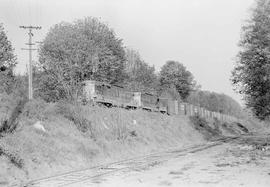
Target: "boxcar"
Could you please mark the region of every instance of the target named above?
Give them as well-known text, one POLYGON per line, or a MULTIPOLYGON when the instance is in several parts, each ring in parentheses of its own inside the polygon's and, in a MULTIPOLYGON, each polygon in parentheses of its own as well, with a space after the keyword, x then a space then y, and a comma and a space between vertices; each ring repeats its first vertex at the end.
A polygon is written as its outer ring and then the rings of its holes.
POLYGON ((158 97, 158 107, 157 105, 158 110, 162 113, 168 113, 168 98, 166 98, 158 97))
POLYGON ((178 101, 178 110, 179 114, 184 115, 186 115, 186 104, 179 100, 178 101))
POLYGON ((86 80, 88 81, 84 81, 83 92, 83 96, 86 101, 90 101, 96 103, 101 103, 106 105, 115 106, 119 106, 129 108, 140 108, 145 109, 151 111, 158 111, 164 113, 168 113, 168 104, 169 102, 167 98, 162 98, 150 93, 140 92, 131 92, 124 89, 123 87, 115 85, 112 85, 102 82, 90 80, 86 80))
POLYGON ((178 115, 178 101, 177 100, 173 100, 169 99, 168 102, 168 114, 173 115, 178 115))
POLYGON ((115 106, 128 107, 136 108, 138 107, 138 103, 134 99, 134 93, 132 92, 126 91, 123 87, 115 85, 111 85, 106 83, 97 81, 88 80, 84 82, 84 84, 83 95, 87 101, 92 101, 96 103, 102 103, 102 104, 115 106))
POLYGON ((142 93, 141 94, 141 108, 151 111, 158 111, 158 98, 157 96, 150 93, 146 93, 144 92, 142 93))

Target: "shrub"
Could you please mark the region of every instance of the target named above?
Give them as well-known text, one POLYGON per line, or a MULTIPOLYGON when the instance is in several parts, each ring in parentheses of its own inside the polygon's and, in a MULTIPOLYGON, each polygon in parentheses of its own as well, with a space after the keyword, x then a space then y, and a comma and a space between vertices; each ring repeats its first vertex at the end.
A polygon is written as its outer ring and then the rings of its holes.
POLYGON ((203 118, 199 116, 190 116, 189 118, 195 129, 197 130, 204 135, 204 137, 208 140, 210 139, 221 135, 221 133, 219 129, 210 127, 208 124, 208 123, 205 118, 203 118))

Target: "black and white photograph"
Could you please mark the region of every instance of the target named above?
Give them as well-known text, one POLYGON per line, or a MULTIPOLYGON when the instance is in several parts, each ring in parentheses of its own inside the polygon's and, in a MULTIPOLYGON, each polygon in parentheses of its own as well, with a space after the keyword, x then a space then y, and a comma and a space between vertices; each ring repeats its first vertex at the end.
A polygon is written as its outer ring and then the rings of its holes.
POLYGON ((0 0, 0 187, 270 187, 270 0, 0 0))

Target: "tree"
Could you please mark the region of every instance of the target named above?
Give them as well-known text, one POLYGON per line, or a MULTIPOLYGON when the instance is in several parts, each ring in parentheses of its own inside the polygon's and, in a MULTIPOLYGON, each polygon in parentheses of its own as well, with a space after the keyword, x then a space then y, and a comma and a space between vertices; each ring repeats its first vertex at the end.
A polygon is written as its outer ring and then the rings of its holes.
POLYGON ((51 92, 46 94, 51 95, 55 93, 61 98, 75 98, 80 88, 82 81, 89 79, 111 83, 123 83, 124 77, 125 52, 122 44, 122 40, 116 37, 115 33, 105 24, 94 18, 89 17, 84 19, 78 20, 72 23, 67 23, 63 22, 52 27, 46 37, 40 49, 39 57, 40 66, 43 72, 44 77, 41 90, 51 92))
POLYGON ((3 26, 4 25, 0 24, 0 92, 5 92, 10 93, 12 89, 14 78, 13 74, 13 70, 16 64, 16 57, 14 54, 14 50, 12 47, 11 43, 8 39, 3 26))
POLYGON ((229 96, 226 95, 213 92, 198 90, 199 91, 192 92, 188 98, 187 99, 188 103, 190 103, 194 105, 203 107, 210 111, 213 111, 222 113, 234 116, 240 118, 244 116, 244 113, 242 108, 239 103, 229 96))
POLYGON ((175 88, 183 100, 184 100, 189 96, 190 92, 194 89, 196 84, 194 80, 193 75, 188 71, 184 65, 176 61, 167 61, 165 65, 162 66, 160 73, 159 78, 161 89, 169 89, 175 87, 175 88))
POLYGON ((134 50, 130 49, 126 49, 126 56, 127 62, 126 60, 125 70, 127 75, 126 84, 127 88, 128 88, 133 91, 142 91, 155 93, 156 92, 156 88, 158 83, 157 76, 155 73, 155 69, 154 66, 150 66, 145 62, 142 60, 138 52, 134 50))
POLYGON ((261 119, 264 119, 270 116, 270 2, 267 0, 257 0, 250 19, 248 20, 242 28, 242 34, 241 39, 239 45, 241 49, 239 53, 238 53, 236 65, 232 73, 232 83, 234 84, 236 91, 243 95, 246 103, 247 107, 251 109, 255 115, 261 119))

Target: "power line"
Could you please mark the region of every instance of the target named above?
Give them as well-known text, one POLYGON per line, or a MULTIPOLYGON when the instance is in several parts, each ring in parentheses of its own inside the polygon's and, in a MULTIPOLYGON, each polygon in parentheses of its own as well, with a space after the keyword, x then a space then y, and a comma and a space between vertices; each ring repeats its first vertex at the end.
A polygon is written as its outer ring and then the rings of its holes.
POLYGON ((32 77, 32 52, 33 50, 37 50, 38 49, 33 49, 32 46, 36 44, 34 43, 32 43, 32 39, 33 35, 32 30, 35 29, 37 30, 42 28, 39 26, 21 26, 19 27, 23 29, 27 29, 29 30, 28 35, 29 35, 29 39, 28 43, 24 44, 29 46, 29 48, 22 48, 22 50, 28 50, 29 52, 29 62, 28 79, 28 90, 29 100, 33 99, 33 94, 32 77))

